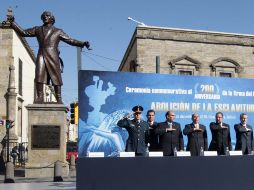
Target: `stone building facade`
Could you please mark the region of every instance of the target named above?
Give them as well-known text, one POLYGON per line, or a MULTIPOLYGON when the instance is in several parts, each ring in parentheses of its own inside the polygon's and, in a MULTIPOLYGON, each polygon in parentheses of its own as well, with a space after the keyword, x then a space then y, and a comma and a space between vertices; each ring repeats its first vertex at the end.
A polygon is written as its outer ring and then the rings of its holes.
MULTIPOLYGON (((33 103, 34 95, 34 88, 35 66, 35 58, 34 54, 32 50, 28 45, 25 39, 18 36, 13 30, 0 25, 0 119, 7 119, 9 114, 14 121, 15 125, 10 131, 13 136, 10 138, 15 138, 15 141, 19 143, 28 141, 27 135, 28 133, 27 129, 28 125, 28 116, 27 109, 24 107, 33 103), (7 105, 7 93, 10 86, 10 68, 13 68, 13 77, 11 82, 14 90, 14 98, 9 108, 7 105)), ((0 126, 0 142, 3 142, 6 132, 5 126, 0 126)), ((1 145, 0 147, 0 153, 1 151, 1 145)))
POLYGON ((205 76, 239 77, 242 78, 254 78, 254 35, 228 33, 204 31, 156 27, 148 26, 138 26, 134 33, 118 70, 120 71, 154 73, 156 72, 156 56, 159 56, 160 60, 160 73, 165 74, 196 75, 205 76))

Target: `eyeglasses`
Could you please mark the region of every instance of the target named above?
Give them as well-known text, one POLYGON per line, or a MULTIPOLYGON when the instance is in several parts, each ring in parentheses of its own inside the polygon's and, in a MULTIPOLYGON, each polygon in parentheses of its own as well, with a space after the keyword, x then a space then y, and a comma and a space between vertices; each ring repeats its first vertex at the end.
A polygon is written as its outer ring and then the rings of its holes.
POLYGON ((153 115, 147 115, 148 117, 151 116, 155 116, 153 115))
POLYGON ((137 112, 133 114, 138 115, 142 113, 140 112, 137 112))

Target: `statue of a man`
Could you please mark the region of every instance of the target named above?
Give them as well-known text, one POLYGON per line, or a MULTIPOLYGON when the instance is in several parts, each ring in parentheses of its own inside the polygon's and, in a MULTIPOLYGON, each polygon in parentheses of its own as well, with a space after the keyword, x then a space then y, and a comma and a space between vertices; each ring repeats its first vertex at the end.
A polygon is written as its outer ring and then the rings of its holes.
POLYGON ((36 61, 36 66, 35 77, 37 97, 34 99, 34 103, 44 103, 43 92, 43 85, 51 82, 54 87, 57 103, 62 104, 61 91, 61 87, 63 84, 61 74, 61 60, 59 56, 59 51, 58 46, 60 41, 63 41, 70 45, 77 46, 82 48, 84 47, 89 48, 90 45, 88 41, 82 42, 84 41, 79 41, 71 38, 60 29, 54 27, 55 19, 52 13, 48 11, 44 11, 41 16, 41 20, 43 21, 43 26, 36 26, 32 28, 24 30, 14 21, 14 16, 10 15, 7 16, 7 20, 12 28, 19 34, 24 37, 36 37, 39 44, 39 48, 36 61))

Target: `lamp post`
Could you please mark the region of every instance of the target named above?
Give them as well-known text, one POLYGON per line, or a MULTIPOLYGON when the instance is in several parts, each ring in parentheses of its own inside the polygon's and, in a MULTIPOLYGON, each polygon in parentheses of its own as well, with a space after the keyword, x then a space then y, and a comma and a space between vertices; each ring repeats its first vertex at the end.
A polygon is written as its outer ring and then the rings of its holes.
POLYGON ((7 143, 6 141, 7 145, 7 162, 11 161, 10 160, 9 158, 10 154, 10 149, 9 151, 10 143, 10 134, 9 136, 10 130, 9 132, 10 128, 12 128, 14 125, 14 121, 12 120, 6 120, 6 131, 7 141, 6 139, 7 143))
POLYGON ((130 17, 126 18, 130 21, 132 21, 136 23, 140 26, 148 26, 142 22, 136 20, 130 17))
POLYGON ((6 132, 7 138, 6 142, 7 146, 7 162, 11 161, 9 159, 10 150, 9 152, 9 128, 6 128, 6 132))

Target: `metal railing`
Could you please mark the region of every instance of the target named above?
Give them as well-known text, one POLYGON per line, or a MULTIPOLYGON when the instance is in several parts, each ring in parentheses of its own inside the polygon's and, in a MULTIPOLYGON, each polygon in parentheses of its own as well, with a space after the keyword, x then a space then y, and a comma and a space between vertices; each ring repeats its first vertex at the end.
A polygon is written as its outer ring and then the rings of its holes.
MULTIPOLYGON (((10 142, 9 145, 9 156, 10 154, 9 160, 14 163, 14 167, 25 167, 25 165, 28 160, 28 142, 24 142, 20 143, 16 142, 10 142)), ((6 143, 6 147, 8 146, 6 143)), ((7 156, 7 151, 6 154, 7 156)), ((5 150, 7 150, 6 148, 5 150)))

